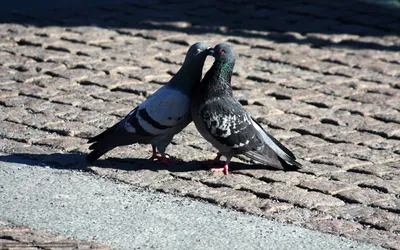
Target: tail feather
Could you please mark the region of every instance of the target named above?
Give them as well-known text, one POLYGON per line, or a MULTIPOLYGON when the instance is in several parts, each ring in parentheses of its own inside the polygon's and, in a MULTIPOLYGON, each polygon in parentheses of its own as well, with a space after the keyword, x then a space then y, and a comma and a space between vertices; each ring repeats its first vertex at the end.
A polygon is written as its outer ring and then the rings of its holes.
POLYGON ((87 141, 94 144, 90 145, 89 149, 93 151, 88 154, 87 157, 87 161, 89 162, 93 162, 103 155, 117 146, 112 143, 113 134, 117 129, 119 123, 116 123, 116 124, 106 130, 98 135, 93 137, 87 141))
POLYGON ((284 168, 281 162, 275 153, 271 150, 270 150, 266 152, 253 151, 249 151, 243 154, 245 155, 251 159, 258 162, 268 166, 270 166, 277 169, 284 169, 284 168))
MULTIPOLYGON (((106 137, 115 131, 119 124, 119 122, 115 124, 111 127, 107 129, 98 135, 93 137, 88 140, 88 143, 91 143, 99 141, 102 139, 106 137)), ((92 148, 93 144, 90 148, 91 150, 92 148)))
POLYGON ((252 119, 254 123, 255 128, 259 131, 263 138, 265 143, 265 146, 263 152, 258 152, 262 156, 263 154, 270 153, 270 151, 273 151, 286 168, 297 169, 303 168, 302 167, 302 166, 298 161, 297 163, 296 158, 294 154, 287 148, 279 142, 279 141, 266 131, 263 128, 255 119, 252 119))
POLYGON ((111 150, 112 149, 114 148, 106 148, 104 149, 96 149, 89 153, 86 157, 88 162, 93 162, 97 160, 99 158, 104 154, 111 150))

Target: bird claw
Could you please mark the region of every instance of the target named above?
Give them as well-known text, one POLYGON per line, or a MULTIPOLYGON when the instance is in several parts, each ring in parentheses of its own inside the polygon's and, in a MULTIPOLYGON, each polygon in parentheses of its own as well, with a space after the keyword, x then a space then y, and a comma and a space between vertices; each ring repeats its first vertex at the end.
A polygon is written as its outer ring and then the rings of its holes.
POLYGON ((173 165, 172 161, 167 158, 166 155, 159 155, 157 154, 150 157, 150 160, 152 160, 165 165, 168 166, 169 166, 173 165))

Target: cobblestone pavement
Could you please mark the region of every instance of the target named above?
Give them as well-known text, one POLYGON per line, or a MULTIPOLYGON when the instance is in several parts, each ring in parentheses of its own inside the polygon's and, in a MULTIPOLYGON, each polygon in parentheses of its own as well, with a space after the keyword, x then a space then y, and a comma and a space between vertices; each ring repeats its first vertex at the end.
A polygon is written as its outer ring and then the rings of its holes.
MULTIPOLYGON (((234 94, 251 114, 289 148, 306 167, 298 172, 275 171, 248 163, 242 158, 232 165, 232 174, 227 176, 204 169, 198 161, 214 157, 215 150, 203 140, 192 124, 177 136, 167 151, 177 161, 173 167, 165 167, 148 161, 152 147, 136 145, 120 148, 109 153, 88 169, 99 175, 120 180, 133 185, 205 200, 224 206, 317 230, 376 244, 392 249, 400 249, 400 25, 400 10, 355 0, 327 1, 295 0, 262 2, 235 0, 214 5, 210 2, 196 5, 177 1, 166 3, 135 1, 70 12, 59 10, 49 11, 42 15, 13 14, 1 17, 0 34, 0 152, 32 158, 62 168, 84 168, 84 153, 89 152, 86 140, 116 122, 172 77, 180 66, 188 46, 197 41, 203 41, 212 46, 223 41, 233 46, 238 55, 233 80, 234 94)), ((205 64, 205 71, 210 65, 211 59, 205 64)))
POLYGON ((45 231, 39 230, 33 230, 27 227, 17 226, 11 224, 6 222, 0 221, 0 249, 25 249, 29 250, 44 249, 48 250, 69 249, 76 249, 78 248, 83 250, 86 249, 109 250, 110 248, 105 245, 97 243, 83 241, 71 240, 59 235, 55 235, 45 231))

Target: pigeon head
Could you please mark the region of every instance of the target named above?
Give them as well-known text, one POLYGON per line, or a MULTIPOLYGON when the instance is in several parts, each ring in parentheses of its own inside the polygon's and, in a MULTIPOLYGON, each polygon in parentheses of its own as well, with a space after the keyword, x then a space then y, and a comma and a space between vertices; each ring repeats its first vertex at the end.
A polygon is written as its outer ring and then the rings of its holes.
POLYGON ((226 44, 218 44, 208 53, 210 54, 214 57, 216 61, 223 62, 234 62, 235 60, 235 53, 232 47, 226 44))
POLYGON ((184 63, 185 65, 190 64, 193 62, 197 62, 203 64, 207 55, 209 54, 210 47, 204 43, 200 42, 197 42, 190 47, 186 55, 186 57, 184 63))

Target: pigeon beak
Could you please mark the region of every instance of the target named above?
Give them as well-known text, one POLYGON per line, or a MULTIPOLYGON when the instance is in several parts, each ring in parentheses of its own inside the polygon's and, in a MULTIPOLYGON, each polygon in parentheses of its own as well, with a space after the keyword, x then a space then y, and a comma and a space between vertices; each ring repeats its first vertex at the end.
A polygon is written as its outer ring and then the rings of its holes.
POLYGON ((208 55, 212 55, 213 57, 214 53, 214 49, 210 47, 206 49, 207 56, 208 55))

